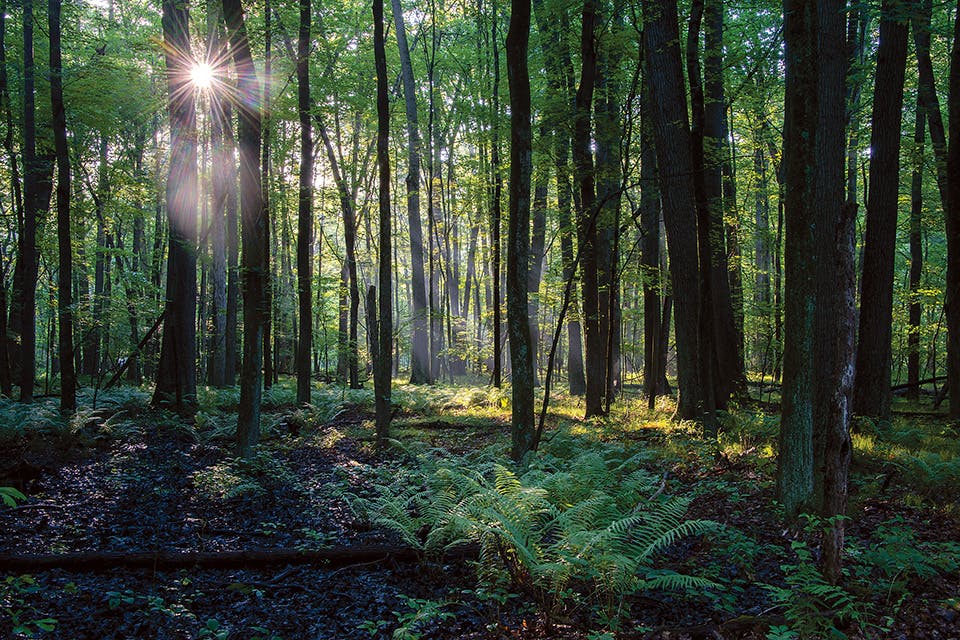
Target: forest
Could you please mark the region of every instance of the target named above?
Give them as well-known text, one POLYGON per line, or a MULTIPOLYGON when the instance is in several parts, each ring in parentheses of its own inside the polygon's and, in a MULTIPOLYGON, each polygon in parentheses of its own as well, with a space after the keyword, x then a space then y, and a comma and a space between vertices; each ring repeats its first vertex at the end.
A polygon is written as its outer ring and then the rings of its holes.
POLYGON ((960 3, 936 0, 371 0, 0 0, 0 638, 423 639, 960 639, 960 3))

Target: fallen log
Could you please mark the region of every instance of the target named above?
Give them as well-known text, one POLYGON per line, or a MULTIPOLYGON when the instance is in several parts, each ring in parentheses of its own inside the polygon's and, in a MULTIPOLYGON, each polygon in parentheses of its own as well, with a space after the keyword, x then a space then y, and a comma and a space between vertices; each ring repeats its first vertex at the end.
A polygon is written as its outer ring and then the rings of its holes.
MULTIPOLYGON (((0 572, 17 571, 33 572, 60 569, 82 572, 96 572, 119 568, 134 569, 165 570, 187 568, 222 568, 245 569, 282 565, 321 565, 325 568, 343 567, 355 564, 389 561, 398 562, 419 562, 426 556, 421 550, 397 545, 362 545, 358 546, 342 546, 313 550, 306 550, 285 548, 244 551, 198 552, 159 551, 155 552, 102 552, 96 551, 53 554, 0 554, 0 572)), ((477 557, 478 549, 473 546, 463 546, 449 550, 441 556, 444 561, 477 557)))

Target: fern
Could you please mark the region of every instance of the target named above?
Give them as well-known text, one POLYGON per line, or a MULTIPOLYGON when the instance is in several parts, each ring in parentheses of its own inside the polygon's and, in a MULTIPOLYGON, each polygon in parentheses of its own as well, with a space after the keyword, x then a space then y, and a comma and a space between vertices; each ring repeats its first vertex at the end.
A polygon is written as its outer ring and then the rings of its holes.
POLYGON ((391 469, 372 498, 354 500, 353 507, 373 523, 395 533, 408 544, 432 553, 467 541, 480 545, 480 579, 498 585, 506 578, 515 588, 529 596, 549 617, 574 604, 581 596, 572 585, 594 585, 590 595, 607 624, 615 625, 624 608, 625 597, 644 590, 671 590, 697 594, 716 585, 708 580, 655 567, 659 555, 683 537, 705 533, 718 525, 708 521, 686 519, 689 497, 648 498, 658 490, 659 477, 639 467, 647 457, 627 457, 621 449, 582 452, 568 460, 544 454, 521 474, 484 455, 458 459, 434 452, 421 456, 421 468, 413 473, 391 469))

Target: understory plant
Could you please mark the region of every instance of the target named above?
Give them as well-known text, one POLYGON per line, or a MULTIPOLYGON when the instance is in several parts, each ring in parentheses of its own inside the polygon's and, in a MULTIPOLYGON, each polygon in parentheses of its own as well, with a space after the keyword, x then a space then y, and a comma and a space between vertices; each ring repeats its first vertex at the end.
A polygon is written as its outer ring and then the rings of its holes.
POLYGON ((621 447, 612 445, 588 450, 575 446, 554 447, 567 455, 541 454, 526 470, 516 470, 497 462, 495 457, 451 458, 446 454, 424 457, 418 470, 405 472, 392 471, 373 498, 355 501, 354 507, 377 525, 395 531, 405 542, 432 554, 468 542, 479 546, 478 576, 486 585, 507 583, 535 604, 549 620, 582 604, 592 605, 601 623, 614 630, 622 623, 630 595, 649 590, 672 590, 700 592, 715 585, 708 580, 659 567, 657 561, 663 552, 680 539, 709 531, 719 526, 710 521, 684 519, 691 498, 663 495, 660 476, 644 468, 646 454, 628 456, 621 447))

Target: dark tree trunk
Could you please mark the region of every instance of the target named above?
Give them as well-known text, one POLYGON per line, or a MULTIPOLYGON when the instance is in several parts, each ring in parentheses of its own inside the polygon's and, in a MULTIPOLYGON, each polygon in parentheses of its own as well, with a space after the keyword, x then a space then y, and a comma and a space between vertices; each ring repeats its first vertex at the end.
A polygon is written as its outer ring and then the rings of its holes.
POLYGON ((70 184, 71 178, 62 82, 61 29, 61 0, 50 0, 48 14, 50 41, 50 77, 54 140, 57 159, 57 195, 58 277, 58 309, 60 377, 60 411, 64 414, 72 414, 76 409, 76 379, 74 367, 73 350, 72 256, 70 218, 70 184))
POLYGON ((689 129, 680 53, 676 3, 671 0, 646 0, 643 5, 645 21, 644 36, 645 62, 650 89, 661 197, 669 250, 675 322, 679 395, 678 417, 684 419, 700 419, 702 414, 703 391, 698 370, 699 274, 697 251, 696 199, 691 178, 693 172, 689 129))
POLYGON ((23 146, 24 168, 24 220, 18 259, 21 277, 19 283, 15 283, 13 312, 17 321, 12 323, 20 335, 19 366, 20 402, 32 403, 35 380, 36 318, 36 285, 38 277, 39 256, 36 244, 37 224, 41 211, 42 176, 44 172, 43 160, 37 156, 36 144, 35 99, 34 79, 35 71, 33 44, 33 0, 23 0, 24 76, 23 146))
POLYGON ((597 54, 595 29, 598 7, 596 0, 584 0, 581 36, 581 75, 575 101, 573 155, 576 179, 579 186, 580 202, 577 225, 580 245, 582 284, 582 320, 585 340, 586 418, 603 414, 606 381, 605 346, 601 332, 600 285, 598 266, 598 218, 594 165, 591 150, 591 115, 594 91, 597 79, 597 54))
POLYGON ((716 314, 713 308, 714 284, 710 262, 713 253, 711 199, 708 195, 704 153, 705 100, 702 86, 699 56, 699 38, 704 7, 703 0, 694 0, 691 5, 691 13, 687 41, 687 65, 692 118, 690 135, 694 193, 696 202, 697 240, 700 258, 699 285, 700 295, 699 344, 699 370, 703 401, 703 419, 705 436, 716 439, 718 426, 716 420, 717 393, 716 383, 720 380, 716 339, 716 314))
MULTIPOLYGON (((8 158, 13 196, 13 208, 16 220, 21 221, 23 216, 22 197, 17 162, 13 144, 13 118, 8 85, 6 48, 5 44, 7 1, 0 0, 0 106, 5 124, 4 149, 8 158)), ((6 285, 6 265, 4 265, 0 276, 0 393, 8 397, 12 395, 13 382, 10 367, 10 355, 8 347, 8 293, 6 285)))
POLYGON ((379 185, 378 190, 379 228, 379 301, 376 327, 370 327, 371 332, 377 331, 378 343, 374 352, 376 423, 377 444, 380 448, 385 445, 392 416, 391 397, 391 383, 393 327, 391 291, 391 219, 390 196, 389 135, 390 120, 384 35, 383 0, 373 0, 375 62, 377 85, 377 158, 379 185))
POLYGON ((163 24, 168 84, 168 106, 171 130, 171 157, 166 192, 169 239, 164 329, 153 404, 160 406, 169 406, 184 414, 191 415, 197 409, 195 324, 197 289, 196 281, 197 203, 198 188, 195 105, 188 64, 190 46, 188 9, 174 0, 163 0, 163 24))
MULTIPOLYGON (((539 354, 538 346, 540 339, 540 315, 539 292, 543 270, 545 245, 547 201, 547 175, 544 171, 537 175, 531 212, 533 217, 531 241, 529 249, 529 266, 527 286, 529 326, 531 338, 531 360, 533 364, 534 385, 538 384, 539 354)), ((541 127, 541 137, 545 137, 545 133, 541 127)))
POLYGON ((870 178, 866 218, 855 386, 854 391, 854 412, 886 420, 891 416, 891 355, 893 288, 897 228, 899 186, 901 125, 908 32, 908 25, 902 18, 902 12, 909 10, 913 0, 884 0, 882 10, 871 128, 870 178))
MULTIPOLYGON (((236 164, 233 160, 235 147, 232 132, 225 128, 224 145, 224 161, 226 228, 227 266, 226 301, 226 327, 224 335, 224 355, 225 385, 234 386, 239 368, 237 363, 238 347, 237 328, 238 324, 240 291, 239 252, 239 231, 236 164)), ((226 99, 223 103, 224 120, 228 123, 233 123, 232 107, 226 99)))
POLYGON ((499 155, 499 123, 500 117, 499 94, 500 72, 496 4, 494 4, 494 13, 492 23, 492 42, 494 73, 492 111, 491 115, 493 135, 491 154, 491 169, 493 182, 491 210, 491 246, 490 265, 492 285, 492 304, 493 308, 492 321, 493 354, 492 375, 492 383, 495 388, 500 388, 502 383, 502 360, 501 353, 502 333, 501 278, 501 211, 502 189, 501 171, 499 155))
POLYGON ((349 308, 342 304, 339 348, 338 353, 338 371, 341 379, 348 380, 350 388, 357 389, 361 387, 359 379, 358 328, 360 297, 358 279, 359 280, 356 252, 356 214, 353 195, 349 189, 340 167, 333 145, 325 126, 320 122, 319 131, 338 191, 343 222, 346 253, 345 266, 345 280, 349 296, 349 308))
POLYGON ((168 108, 170 115, 170 172, 167 178, 167 218, 170 229, 170 241, 167 259, 167 288, 163 337, 160 350, 160 363, 153 398, 154 405, 169 406, 184 414, 191 415, 197 408, 196 336, 197 272, 196 244, 197 240, 197 122, 187 56, 181 52, 190 52, 189 11, 174 0, 163 0, 163 34, 166 45, 168 108))
POLYGON ((920 0, 920 8, 912 22, 913 35, 918 67, 918 93, 920 104, 924 111, 935 159, 938 189, 944 211, 948 211, 948 186, 946 134, 936 90, 936 86, 930 51, 930 36, 932 5, 932 0, 920 0))
POLYGON ((733 182, 724 180, 723 169, 727 162, 726 113, 723 80, 723 32, 724 10, 722 0, 706 0, 704 16, 704 110, 703 133, 704 182, 706 202, 709 213, 709 265, 701 264, 701 268, 709 272, 711 296, 709 304, 713 314, 713 341, 716 357, 715 397, 718 408, 723 409, 734 392, 745 388, 744 372, 740 364, 739 340, 730 283, 731 272, 725 241, 725 206, 727 202, 723 188, 733 182))
POLYGON ((656 397, 666 392, 660 384, 666 372, 660 368, 661 361, 658 357, 660 337, 662 276, 660 269, 660 200, 657 185, 656 155, 648 88, 645 84, 642 96, 641 109, 641 165, 640 184, 641 188, 640 213, 643 235, 641 256, 644 309, 644 389, 650 410, 654 409, 656 397))
MULTIPOLYGON (((790 519, 804 508, 814 508, 825 520, 843 514, 846 500, 846 481, 850 454, 849 425, 854 353, 853 330, 855 285, 853 258, 855 207, 844 204, 844 143, 846 122, 836 114, 844 112, 846 63, 843 0, 808 3, 791 0, 785 6, 787 55, 784 148, 790 150, 784 157, 786 244, 786 317, 780 445, 778 464, 778 494, 790 519)), ((835 519, 824 534, 821 558, 826 578, 838 581, 843 537, 843 521, 835 519)))
MULTIPOLYGON (((270 114, 272 67, 272 57, 271 0, 265 0, 264 25, 265 64, 263 86, 263 106, 261 111, 260 134, 258 142, 260 150, 260 196, 268 222, 270 219, 270 191, 271 169, 270 146, 271 139, 270 114)), ((274 280, 271 264, 271 229, 269 221, 264 227, 264 246, 263 250, 264 270, 263 341, 262 351, 263 379, 263 390, 269 390, 272 386, 276 374, 274 366, 273 332, 274 300, 274 280)))
POLYGON ((949 145, 947 157, 948 192, 946 218, 947 262, 945 308, 947 327, 947 368, 949 404, 949 415, 952 420, 960 419, 960 14, 955 19, 949 78, 949 145))
MULTIPOLYGON (((244 457, 251 457, 259 439, 264 349, 264 322, 269 310, 266 290, 268 286, 267 233, 269 214, 262 196, 262 182, 260 156, 262 115, 258 105, 239 99, 235 104, 239 117, 238 137, 240 166, 240 212, 242 223, 242 238, 243 322, 244 329, 237 434, 238 453, 244 457)), ((223 10, 237 77, 238 95, 258 95, 261 89, 254 64, 240 0, 223 0, 223 10)))
POLYGON ((918 400, 920 391, 920 334, 922 311, 920 295, 923 261, 922 234, 923 186, 924 149, 926 133, 925 128, 925 113, 918 103, 916 110, 916 115, 912 163, 910 224, 909 233, 910 256, 909 287, 910 292, 907 367, 908 399, 918 400))
POLYGON ((530 242, 530 195, 532 164, 531 102, 527 57, 531 12, 530 0, 512 0, 510 24, 506 40, 507 67, 510 91, 511 123, 510 184, 506 289, 507 297, 508 327, 512 375, 512 458, 519 463, 531 449, 535 433, 534 414, 534 376, 528 306, 528 278, 530 242))
POLYGON ((311 361, 313 338, 312 277, 311 273, 312 263, 311 249, 313 240, 313 214, 312 210, 313 196, 313 148, 310 106, 309 59, 311 36, 311 0, 299 0, 300 18, 297 52, 298 108, 301 131, 301 151, 299 183, 297 261, 299 320, 296 362, 297 380, 297 404, 309 404, 311 400, 311 361))
POLYGON ((407 122, 408 150, 408 172, 405 180, 407 199, 407 214, 410 239, 412 304, 411 315, 411 360, 410 381, 414 384, 428 384, 432 382, 428 345, 427 306, 425 283, 422 228, 420 213, 420 173, 421 145, 419 129, 415 85, 400 0, 392 0, 392 6, 399 50, 407 122))
MULTIPOLYGON (((208 97, 210 104, 210 138, 212 161, 212 196, 210 230, 210 241, 212 253, 211 273, 213 284, 213 293, 210 313, 212 320, 209 338, 208 369, 208 383, 215 388, 222 388, 227 384, 226 353, 225 335, 227 330, 227 278, 226 213, 227 193, 233 173, 232 140, 232 129, 228 111, 229 107, 219 91, 210 91, 208 97)), ((209 48, 214 61, 222 61, 225 51, 223 37, 222 10, 219 0, 207 0, 207 24, 209 48)))

